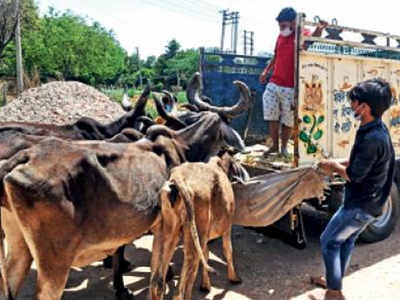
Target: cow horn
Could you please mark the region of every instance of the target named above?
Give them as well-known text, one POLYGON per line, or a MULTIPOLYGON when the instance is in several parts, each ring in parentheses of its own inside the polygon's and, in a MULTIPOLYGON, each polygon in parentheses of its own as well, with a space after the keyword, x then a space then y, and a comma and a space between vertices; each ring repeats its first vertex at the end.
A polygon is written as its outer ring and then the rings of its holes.
POLYGON ((190 111, 195 112, 199 112, 199 111, 198 107, 192 104, 186 103, 184 104, 183 104, 179 107, 184 108, 185 108, 190 111))
POLYGON ((242 113, 247 110, 250 104, 250 93, 249 89, 246 84, 240 81, 236 81, 232 82, 239 88, 240 95, 240 99, 234 106, 230 107, 220 107, 211 105, 205 102, 202 98, 200 94, 200 73, 196 73, 191 80, 188 87, 187 92, 187 96, 190 102, 195 105, 201 110, 205 110, 217 113, 226 118, 231 119, 242 113))
POLYGON ((137 122, 141 122, 148 126, 148 127, 152 126, 156 124, 155 121, 150 118, 146 116, 142 116, 137 119, 137 122))
POLYGON ((166 90, 162 90, 162 93, 165 94, 172 104, 176 103, 174 95, 170 92, 166 90))
POLYGON ((155 125, 150 127, 149 127, 146 133, 146 136, 149 140, 154 141, 160 135, 162 135, 170 138, 174 138, 176 135, 175 131, 163 125, 155 125))
POLYGON ((132 111, 132 116, 137 117, 144 114, 144 110, 147 102, 147 99, 149 95, 151 90, 149 85, 147 85, 137 102, 136 102, 134 107, 132 111))
POLYGON ((157 111, 161 117, 167 121, 167 123, 171 124, 174 128, 181 129, 185 127, 187 125, 174 116, 166 111, 157 93, 153 93, 153 99, 155 103, 157 111))

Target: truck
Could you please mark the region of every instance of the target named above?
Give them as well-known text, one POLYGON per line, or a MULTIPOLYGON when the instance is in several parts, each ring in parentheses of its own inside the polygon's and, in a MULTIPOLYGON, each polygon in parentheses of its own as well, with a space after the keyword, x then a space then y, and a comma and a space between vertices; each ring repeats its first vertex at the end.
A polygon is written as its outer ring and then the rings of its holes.
MULTIPOLYGON (((382 117, 390 132, 397 158, 400 152, 400 36, 387 33, 340 26, 335 18, 326 28, 323 37, 306 36, 303 29, 316 27, 319 21, 318 16, 311 21, 306 19, 305 14, 299 13, 297 17, 295 45, 295 91, 294 104, 295 124, 290 159, 278 157, 267 160, 263 159, 255 145, 263 144, 268 134, 266 123, 263 119, 262 98, 265 88, 258 80, 260 74, 270 60, 272 55, 264 57, 240 55, 200 49, 200 71, 202 75, 203 94, 214 100, 215 105, 230 106, 235 103, 239 95, 232 85, 232 81, 240 80, 246 83, 251 91, 253 101, 247 113, 232 121, 232 125, 241 135, 250 149, 249 153, 239 157, 251 175, 258 175, 280 169, 295 168, 313 165, 322 158, 345 159, 349 157, 357 129, 359 125, 352 115, 348 93, 358 82, 376 77, 381 77, 390 83, 393 97, 391 107, 382 117)), ((373 242, 380 241, 388 237, 394 229, 400 214, 400 198, 399 194, 400 182, 400 158, 396 160, 396 175, 390 196, 384 208, 383 214, 362 233, 360 237, 364 242, 373 242)), ((344 180, 336 177, 329 179, 328 186, 322 199, 305 199, 304 202, 318 210, 326 212, 331 215, 339 208, 343 200, 344 180)), ((302 248, 306 246, 306 236, 300 206, 292 210, 279 222, 287 225, 297 247, 302 248)))

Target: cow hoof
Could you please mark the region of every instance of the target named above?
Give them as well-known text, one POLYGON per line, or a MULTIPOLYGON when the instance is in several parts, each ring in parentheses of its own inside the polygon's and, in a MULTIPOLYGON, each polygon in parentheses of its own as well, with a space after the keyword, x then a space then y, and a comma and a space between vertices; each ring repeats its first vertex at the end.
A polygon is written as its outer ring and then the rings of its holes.
POLYGON ((119 300, 134 300, 134 296, 133 295, 127 288, 122 288, 124 289, 118 290, 116 292, 116 299, 119 300))
POLYGON ((172 268, 173 267, 169 266, 166 276, 166 280, 167 282, 172 281, 174 277, 174 273, 172 268))
POLYGON ((229 280, 232 285, 238 285, 242 283, 242 280, 239 278, 235 278, 237 279, 229 280))
POLYGON ((200 286, 200 291, 204 293, 209 293, 210 291, 210 287, 208 287, 200 286))

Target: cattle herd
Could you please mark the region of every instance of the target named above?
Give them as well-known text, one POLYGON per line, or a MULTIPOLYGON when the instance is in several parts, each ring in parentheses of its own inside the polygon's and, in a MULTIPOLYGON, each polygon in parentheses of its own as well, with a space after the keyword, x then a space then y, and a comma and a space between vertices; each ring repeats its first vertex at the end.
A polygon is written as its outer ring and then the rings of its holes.
POLYGON ((130 267, 123 257, 123 246, 150 231, 154 236, 149 287, 150 300, 163 299, 170 260, 181 237, 184 245, 184 259, 179 286, 174 299, 191 300, 191 293, 200 262, 202 266, 202 289, 210 290, 211 284, 208 272, 212 271, 207 262, 208 256, 207 241, 223 237, 223 248, 227 263, 229 281, 239 283, 240 279, 235 270, 232 257, 231 228, 235 205, 232 183, 235 179, 248 180, 247 172, 229 155, 234 151, 244 150, 244 143, 237 132, 228 125, 232 119, 248 109, 250 98, 248 87, 240 81, 234 82, 240 93, 239 101, 233 107, 214 107, 208 98, 200 94, 200 74, 196 73, 187 88, 188 103, 184 112, 169 108, 175 101, 171 93, 153 94, 157 109, 164 121, 162 126, 146 115, 145 106, 151 90, 147 87, 134 107, 118 120, 106 125, 85 117, 72 125, 59 126, 44 124, 8 122, 0 124, 0 169, 1 239, 0 256, 2 289, 8 300, 15 299, 33 261, 37 267, 37 287, 35 299, 42 300, 61 299, 71 266, 84 266, 112 255, 114 288, 118 299, 132 299, 124 285, 122 274, 130 267))

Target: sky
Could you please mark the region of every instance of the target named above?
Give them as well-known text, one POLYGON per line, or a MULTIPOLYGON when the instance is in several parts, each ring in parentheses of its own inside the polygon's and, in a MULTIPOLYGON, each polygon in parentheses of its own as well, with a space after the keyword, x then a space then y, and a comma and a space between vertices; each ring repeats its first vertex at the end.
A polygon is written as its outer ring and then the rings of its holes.
MULTIPOLYGON (((392 0, 369 1, 361 0, 274 0, 158 0, 38 0, 41 13, 47 12, 49 5, 61 11, 69 9, 78 14, 99 22, 105 27, 114 31, 122 46, 131 54, 139 48, 140 57, 144 59, 148 56, 153 55, 157 56, 163 53, 168 42, 175 38, 181 45, 183 49, 203 47, 219 47, 221 42, 222 16, 220 10, 225 9, 239 12, 238 52, 243 54, 243 30, 254 31, 254 55, 263 52, 272 52, 279 32, 275 18, 283 7, 291 6, 307 15, 307 19, 312 20, 316 15, 330 22, 334 18, 338 19, 338 25, 391 33, 400 35, 400 19, 398 15, 399 4, 392 0)), ((231 46, 230 25, 226 29, 225 50, 229 50, 231 46)))

